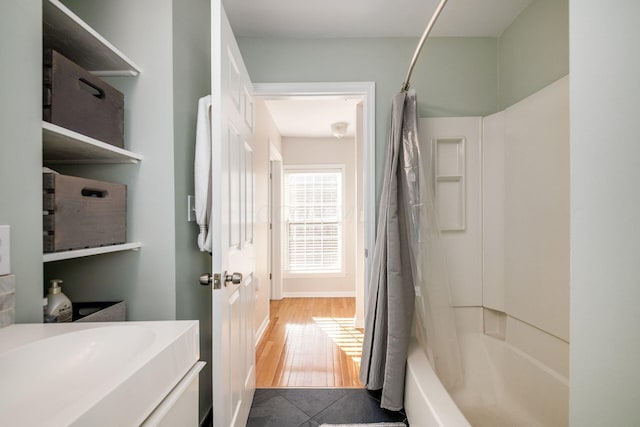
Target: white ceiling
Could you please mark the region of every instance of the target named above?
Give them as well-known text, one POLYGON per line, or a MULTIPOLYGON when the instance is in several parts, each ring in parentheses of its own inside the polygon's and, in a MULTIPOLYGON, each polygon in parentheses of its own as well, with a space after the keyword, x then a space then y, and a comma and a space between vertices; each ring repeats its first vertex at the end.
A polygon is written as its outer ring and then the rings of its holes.
MULTIPOLYGON (((309 38, 318 37, 416 37, 420 36, 439 1, 435 0, 235 0, 223 0, 225 9, 236 36, 309 38)), ((521 11, 530 4, 533 0, 449 0, 433 30, 433 36, 486 37, 497 37, 502 33, 521 11)))
POLYGON ((310 99, 269 100, 265 102, 281 135, 287 137, 332 137, 330 127, 332 123, 343 121, 348 123, 347 136, 355 136, 356 105, 361 101, 357 99, 346 99, 324 98, 310 99))

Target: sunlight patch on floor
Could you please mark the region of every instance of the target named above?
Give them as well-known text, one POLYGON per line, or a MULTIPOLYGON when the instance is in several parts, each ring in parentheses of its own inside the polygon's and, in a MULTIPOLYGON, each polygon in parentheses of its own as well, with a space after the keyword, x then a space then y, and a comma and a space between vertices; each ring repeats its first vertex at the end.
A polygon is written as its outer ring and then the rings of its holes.
POLYGON ((336 345, 357 363, 360 363, 364 336, 363 331, 355 328, 355 323, 353 318, 317 317, 312 317, 313 321, 329 336, 336 345))

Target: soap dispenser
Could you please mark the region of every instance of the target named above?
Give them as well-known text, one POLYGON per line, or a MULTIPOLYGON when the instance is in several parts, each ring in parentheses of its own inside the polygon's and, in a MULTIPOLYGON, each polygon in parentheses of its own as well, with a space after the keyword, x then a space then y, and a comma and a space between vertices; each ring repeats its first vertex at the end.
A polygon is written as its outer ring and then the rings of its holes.
POLYGON ((54 279, 50 281, 51 285, 48 291, 48 303, 44 313, 46 317, 52 318, 54 322, 72 322, 72 304, 68 297, 62 293, 62 289, 59 285, 64 282, 59 279, 54 279))

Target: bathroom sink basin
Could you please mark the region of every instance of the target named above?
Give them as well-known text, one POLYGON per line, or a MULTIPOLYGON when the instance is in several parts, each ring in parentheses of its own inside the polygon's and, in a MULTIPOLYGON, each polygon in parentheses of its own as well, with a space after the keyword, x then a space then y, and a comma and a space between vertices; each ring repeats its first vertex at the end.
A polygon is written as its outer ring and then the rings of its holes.
POLYGON ((34 426, 101 425, 140 425, 162 399, 199 359, 198 324, 194 321, 171 321, 166 322, 134 322, 12 325, 0 331, 0 412, 4 425, 34 426))

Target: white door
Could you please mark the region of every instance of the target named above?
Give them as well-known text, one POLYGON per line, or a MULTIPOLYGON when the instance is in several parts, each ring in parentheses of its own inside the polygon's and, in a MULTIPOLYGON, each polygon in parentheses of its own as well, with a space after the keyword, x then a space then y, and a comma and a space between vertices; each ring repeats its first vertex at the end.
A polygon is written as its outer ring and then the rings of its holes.
POLYGON ((212 222, 213 231, 212 271, 214 275, 212 309, 213 418, 215 427, 245 426, 255 389, 254 305, 255 296, 254 265, 254 202, 253 101, 251 97, 253 88, 220 0, 211 0, 212 56, 212 222))

